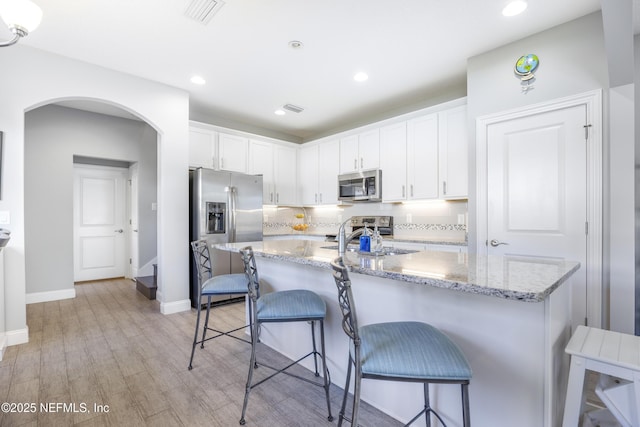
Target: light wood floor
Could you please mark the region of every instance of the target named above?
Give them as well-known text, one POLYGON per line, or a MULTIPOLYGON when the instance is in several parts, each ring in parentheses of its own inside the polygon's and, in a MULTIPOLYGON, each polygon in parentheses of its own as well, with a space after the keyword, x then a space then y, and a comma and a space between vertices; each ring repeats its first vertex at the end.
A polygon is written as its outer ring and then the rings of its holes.
MULTIPOLYGON (((148 300, 136 291, 133 281, 125 279, 77 284, 75 299, 27 305, 27 320, 30 336, 29 344, 9 347, 0 363, 0 401, 16 404, 12 409, 21 409, 20 404, 35 411, 18 413, 0 413, 0 426, 238 426, 250 352, 250 345, 225 337, 210 341, 204 350, 197 349, 192 372, 187 369, 195 323, 195 311, 168 315, 160 315, 158 302, 148 300), (43 412, 40 404, 48 405, 50 412, 43 412), (94 404, 104 408, 102 413, 95 410, 94 404)), ((247 426, 285 427, 290 426, 328 426, 336 424, 342 390, 332 385, 331 392, 334 421, 328 423, 323 389, 280 374, 252 391, 247 414, 247 426)), ((245 320, 242 303, 215 308, 216 326, 231 329, 231 325, 241 326, 245 320)), ((362 425, 379 427, 396 426, 401 424, 364 404, 362 425)), ((284 363, 287 359, 261 345, 260 354, 273 363, 284 363)))

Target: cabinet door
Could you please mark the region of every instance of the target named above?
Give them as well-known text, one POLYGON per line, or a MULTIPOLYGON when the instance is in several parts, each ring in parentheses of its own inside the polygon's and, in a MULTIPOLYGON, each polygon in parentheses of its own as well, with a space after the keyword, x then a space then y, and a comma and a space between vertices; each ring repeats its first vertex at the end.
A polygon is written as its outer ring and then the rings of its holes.
POLYGON ((263 175, 263 204, 274 204, 275 202, 274 188, 275 184, 274 175, 274 164, 273 145, 266 142, 251 140, 249 146, 249 173, 255 175, 263 175))
POLYGON ((275 170, 275 198, 276 204, 288 205, 292 205, 296 204, 297 165, 297 148, 275 145, 275 162, 274 166, 275 170))
POLYGON ((407 174, 408 172, 408 199, 433 199, 438 198, 439 194, 438 153, 438 114, 429 115, 410 120, 407 125, 408 155, 407 174))
POLYGON ((439 113, 439 151, 440 183, 440 197, 447 199, 466 198, 468 194, 468 142, 467 133, 466 106, 462 106, 450 110, 439 113))
POLYGON ((219 167, 221 170, 234 171, 244 173, 248 173, 248 138, 223 133, 219 133, 219 167))
POLYGON ((314 205, 319 203, 318 184, 319 170, 318 149, 318 145, 314 145, 305 147, 304 144, 299 151, 299 200, 304 205, 314 205))
POLYGON ((365 170, 376 169, 380 167, 380 134, 378 129, 366 132, 359 135, 359 149, 358 170, 365 170))
POLYGON ((339 166, 340 173, 346 173, 355 172, 359 170, 358 140, 359 140, 358 135, 353 135, 340 140, 340 155, 339 166))
POLYGON ((215 162, 215 132, 203 129, 191 128, 189 132, 189 166, 195 168, 199 167, 208 168, 214 168, 215 162))
POLYGON ((340 154, 340 144, 337 139, 332 141, 324 142, 318 145, 317 167, 318 191, 318 203, 323 204, 338 204, 338 176, 340 172, 337 160, 340 154))
POLYGON ((384 201, 399 201, 407 199, 407 156, 406 123, 401 123, 389 126, 380 129, 380 167, 382 171, 382 196, 384 201))

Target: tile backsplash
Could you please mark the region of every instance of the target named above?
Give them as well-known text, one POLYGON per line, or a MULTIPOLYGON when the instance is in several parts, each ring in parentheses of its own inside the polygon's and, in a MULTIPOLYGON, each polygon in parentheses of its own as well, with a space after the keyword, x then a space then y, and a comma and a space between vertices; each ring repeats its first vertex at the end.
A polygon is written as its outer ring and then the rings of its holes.
POLYGON ((394 236, 398 238, 404 238, 447 239, 465 241, 467 233, 467 201, 443 201, 439 200, 411 203, 394 204, 382 203, 363 203, 346 206, 317 207, 309 208, 287 207, 265 207, 263 213, 264 217, 263 228, 264 235, 291 234, 303 233, 292 229, 295 224, 305 223, 309 225, 305 233, 310 234, 335 234, 342 222, 355 215, 381 215, 394 216, 394 236), (297 218, 296 214, 303 214, 305 218, 297 218))

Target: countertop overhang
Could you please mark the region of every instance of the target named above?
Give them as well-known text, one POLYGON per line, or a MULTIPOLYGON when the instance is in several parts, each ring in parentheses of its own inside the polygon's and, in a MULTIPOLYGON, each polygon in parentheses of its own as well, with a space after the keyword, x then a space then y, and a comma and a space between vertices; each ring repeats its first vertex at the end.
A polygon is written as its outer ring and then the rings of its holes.
MULTIPOLYGON (((488 256, 472 254, 435 251, 419 251, 411 254, 398 255, 376 256, 354 252, 347 252, 343 259, 351 272, 371 276, 470 293, 526 302, 542 302, 575 272, 580 268, 580 263, 566 260, 509 256, 488 256)), ((216 249, 233 252, 237 252, 244 247, 251 246, 256 256, 266 258, 326 269, 330 269, 330 262, 339 256, 336 249, 326 249, 333 243, 305 240, 272 240, 266 241, 220 244, 214 245, 216 249)))

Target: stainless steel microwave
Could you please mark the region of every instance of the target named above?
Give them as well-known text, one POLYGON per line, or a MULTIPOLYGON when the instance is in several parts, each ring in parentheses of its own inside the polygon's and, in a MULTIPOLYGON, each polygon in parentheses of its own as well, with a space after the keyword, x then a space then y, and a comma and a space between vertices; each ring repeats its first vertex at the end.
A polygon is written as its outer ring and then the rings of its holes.
POLYGON ((376 202, 382 200, 382 195, 381 188, 382 180, 381 176, 382 172, 379 168, 373 170, 369 170, 339 175, 338 180, 338 199, 342 201, 353 201, 376 202))

